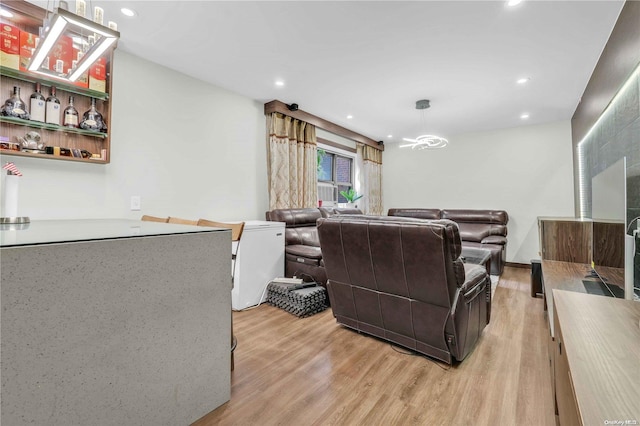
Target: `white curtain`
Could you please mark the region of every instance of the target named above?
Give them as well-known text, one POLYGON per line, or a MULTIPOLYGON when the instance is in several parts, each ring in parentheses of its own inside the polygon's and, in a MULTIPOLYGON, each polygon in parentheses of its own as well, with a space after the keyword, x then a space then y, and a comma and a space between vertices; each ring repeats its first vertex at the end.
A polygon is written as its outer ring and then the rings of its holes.
POLYGON ((317 207, 317 150, 315 126, 279 113, 273 113, 267 117, 268 139, 268 169, 270 210, 284 208, 300 208, 317 207))
POLYGON ((382 151, 367 145, 361 144, 357 144, 357 159, 359 167, 361 171, 361 180, 360 178, 361 187, 360 191, 363 195, 363 199, 359 200, 359 204, 363 213, 373 215, 383 215, 382 188, 382 151))

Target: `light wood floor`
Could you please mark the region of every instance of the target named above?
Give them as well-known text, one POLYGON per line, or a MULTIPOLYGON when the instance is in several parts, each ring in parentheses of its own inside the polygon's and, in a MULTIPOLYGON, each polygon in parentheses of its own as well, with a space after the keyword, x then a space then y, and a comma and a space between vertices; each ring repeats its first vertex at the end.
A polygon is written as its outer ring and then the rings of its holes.
POLYGON ((300 319, 267 304, 248 311, 234 313, 234 332, 239 342, 235 355, 235 370, 232 374, 231 400, 200 420, 194 425, 313 425, 317 424, 362 425, 555 425, 551 391, 542 300, 530 297, 530 273, 528 269, 506 268, 499 282, 493 301, 492 318, 476 348, 463 362, 450 368, 421 356, 406 355, 395 351, 388 343, 357 333, 336 324, 330 310, 305 319, 300 319))

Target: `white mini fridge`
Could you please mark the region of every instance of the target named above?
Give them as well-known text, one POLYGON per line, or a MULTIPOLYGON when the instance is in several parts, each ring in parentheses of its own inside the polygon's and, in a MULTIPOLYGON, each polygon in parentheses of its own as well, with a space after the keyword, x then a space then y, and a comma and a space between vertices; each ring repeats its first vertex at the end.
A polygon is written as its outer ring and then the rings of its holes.
POLYGON ((239 243, 236 259, 234 285, 232 292, 232 310, 240 310, 259 304, 269 282, 276 277, 284 277, 285 222, 259 221, 246 221, 239 243))

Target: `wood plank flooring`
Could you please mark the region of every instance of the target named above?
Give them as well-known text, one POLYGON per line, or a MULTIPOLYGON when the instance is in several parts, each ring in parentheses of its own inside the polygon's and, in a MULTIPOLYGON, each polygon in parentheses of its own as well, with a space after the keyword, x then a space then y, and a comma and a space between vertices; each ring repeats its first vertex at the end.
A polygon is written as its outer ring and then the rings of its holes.
POLYGON ((230 401, 196 422, 195 426, 228 425, 535 425, 555 425, 546 341, 547 331, 543 315, 543 299, 530 297, 530 272, 526 269, 507 267, 499 282, 493 301, 491 321, 475 349, 462 363, 450 367, 421 356, 403 354, 404 350, 337 325, 330 310, 302 320, 267 304, 246 312, 234 312, 234 331, 239 343, 235 353, 235 370, 232 374, 232 392, 230 401))

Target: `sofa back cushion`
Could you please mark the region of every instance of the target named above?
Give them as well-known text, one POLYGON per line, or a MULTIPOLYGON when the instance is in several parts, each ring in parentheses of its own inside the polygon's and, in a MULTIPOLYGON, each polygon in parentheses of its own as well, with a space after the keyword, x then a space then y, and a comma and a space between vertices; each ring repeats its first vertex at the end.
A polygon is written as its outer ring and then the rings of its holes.
POLYGON ((478 242, 488 241, 486 239, 491 236, 496 236, 507 237, 507 229, 508 215, 506 211, 496 210, 462 210, 446 209, 441 212, 443 219, 447 219, 455 221, 458 225, 460 234, 463 241, 478 242))
POLYGON ((441 218, 441 209, 417 208, 393 208, 388 210, 388 216, 421 218, 422 219, 436 220, 441 218))
POLYGON ((450 309, 458 287, 464 283, 465 278, 464 267, 460 259, 461 243, 456 224, 447 220, 432 221, 409 218, 374 216, 338 215, 318 221, 318 231, 328 280, 411 299, 450 309))
POLYGON ((323 218, 330 217, 335 215, 344 214, 358 214, 360 215, 364 213, 358 208, 354 208, 326 207, 320 207, 319 209, 323 218))
POLYGON ((267 220, 286 223, 285 236, 285 245, 305 245, 319 247, 320 245, 317 233, 316 222, 321 216, 320 210, 316 208, 302 208, 298 209, 275 209, 266 213, 267 220))
POLYGON ((320 247, 317 228, 316 226, 303 226, 305 227, 287 228, 285 230, 285 245, 305 245, 309 246, 320 247))
POLYGON ((320 211, 316 208, 298 208, 294 209, 277 209, 267 212, 266 216, 269 221, 285 222, 287 228, 291 228, 309 226, 316 226, 316 222, 321 216, 320 211))

